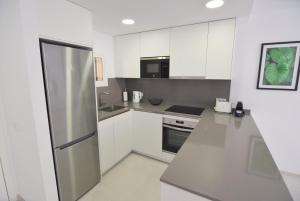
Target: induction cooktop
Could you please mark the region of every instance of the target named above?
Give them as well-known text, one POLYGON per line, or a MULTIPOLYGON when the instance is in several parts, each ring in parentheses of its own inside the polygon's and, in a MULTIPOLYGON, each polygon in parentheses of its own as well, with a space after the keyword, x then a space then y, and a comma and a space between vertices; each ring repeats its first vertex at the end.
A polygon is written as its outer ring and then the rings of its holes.
POLYGON ((174 105, 170 107, 165 110, 165 111, 170 112, 180 113, 184 114, 193 115, 201 115, 204 110, 204 108, 198 107, 184 106, 178 105, 174 105))

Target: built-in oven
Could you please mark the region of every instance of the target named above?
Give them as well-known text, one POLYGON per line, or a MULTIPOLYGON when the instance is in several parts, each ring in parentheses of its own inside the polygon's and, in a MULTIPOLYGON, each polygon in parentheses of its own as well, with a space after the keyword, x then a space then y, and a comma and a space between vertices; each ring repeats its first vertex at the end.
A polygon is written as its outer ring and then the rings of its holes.
POLYGON ((193 119, 179 118, 173 117, 175 118, 164 117, 163 120, 163 142, 162 147, 163 151, 167 152, 176 153, 180 150, 181 147, 189 136, 193 130, 196 126, 199 120, 197 119, 193 119))
POLYGON ((169 57, 142 57, 140 61, 140 74, 141 78, 169 78, 169 57))

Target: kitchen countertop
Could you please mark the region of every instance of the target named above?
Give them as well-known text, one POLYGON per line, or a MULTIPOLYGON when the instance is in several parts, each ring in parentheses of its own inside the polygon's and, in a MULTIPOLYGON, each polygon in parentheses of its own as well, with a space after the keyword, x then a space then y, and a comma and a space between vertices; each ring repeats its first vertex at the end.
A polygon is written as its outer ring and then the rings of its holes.
MULTIPOLYGON (((199 119, 200 117, 196 115, 189 115, 178 113, 170 112, 166 112, 165 110, 175 104, 163 103, 156 106, 155 106, 151 104, 147 101, 144 101, 140 103, 124 102, 114 104, 114 105, 123 106, 126 108, 122 109, 112 112, 107 112, 100 110, 98 110, 98 120, 101 121, 112 117, 128 111, 131 109, 133 109, 137 111, 141 111, 155 113, 169 115, 174 115, 182 117, 190 118, 194 118, 199 119)), ((105 107, 110 105, 106 105, 102 107, 105 107)))
POLYGON ((99 110, 99 121, 109 118, 128 111, 132 109, 140 111, 200 119, 199 123, 162 176, 161 181, 206 198, 216 201, 292 201, 291 196, 271 155, 251 115, 247 114, 242 118, 237 118, 230 114, 217 113, 210 109, 206 109, 201 116, 202 117, 168 112, 164 110, 173 105, 163 103, 158 106, 154 106, 146 102, 136 103, 129 102, 116 104, 126 108, 112 112, 106 112, 99 110))
POLYGON ((228 114, 217 113, 212 110, 208 109, 204 111, 203 116, 194 130, 172 162, 162 176, 161 181, 209 199, 217 201, 291 201, 293 200, 273 159, 251 115, 246 115, 242 118, 238 118, 228 114))

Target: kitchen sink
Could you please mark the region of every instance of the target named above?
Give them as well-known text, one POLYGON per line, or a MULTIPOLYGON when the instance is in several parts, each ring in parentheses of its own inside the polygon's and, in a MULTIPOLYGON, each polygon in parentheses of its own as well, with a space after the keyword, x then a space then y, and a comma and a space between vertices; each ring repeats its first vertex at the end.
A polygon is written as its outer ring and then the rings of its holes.
POLYGON ((114 105, 110 105, 112 106, 108 106, 100 109, 100 111, 111 112, 117 111, 118 110, 126 108, 124 106, 114 105))

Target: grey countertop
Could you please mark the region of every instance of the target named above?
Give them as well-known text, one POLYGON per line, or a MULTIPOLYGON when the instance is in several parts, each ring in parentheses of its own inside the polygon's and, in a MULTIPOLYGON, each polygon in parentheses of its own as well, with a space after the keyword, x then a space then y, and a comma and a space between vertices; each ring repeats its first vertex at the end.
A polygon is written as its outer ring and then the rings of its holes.
POLYGON ((242 118, 238 118, 228 114, 217 113, 209 109, 204 111, 203 116, 190 136, 184 144, 175 158, 161 177, 161 181, 167 183, 212 200, 225 201, 292 201, 291 196, 271 155, 251 115, 247 115, 242 118))
MULTIPOLYGON (((237 118, 230 114, 217 113, 210 109, 206 109, 201 116, 199 123, 162 176, 161 181, 215 201, 292 201, 291 196, 271 155, 251 115, 246 115, 242 118, 237 118)), ((199 118, 199 116, 194 116, 165 112, 165 110, 173 104, 162 104, 158 106, 154 106, 147 102, 135 103, 128 102, 116 104, 126 107, 124 109, 113 112, 107 112, 99 111, 99 121, 103 120, 127 111, 131 109, 162 114, 168 114, 193 118, 199 118)))
POLYGON ((98 112, 98 120, 101 121, 112 117, 125 112, 129 111, 131 109, 135 109, 133 110, 148 112, 161 114, 172 115, 180 116, 182 117, 195 118, 199 119, 199 116, 191 115, 179 114, 181 113, 166 112, 165 110, 175 104, 163 103, 157 106, 151 105, 148 101, 144 101, 140 103, 124 102, 118 103, 114 105, 123 106, 126 108, 112 112, 107 112, 100 110, 98 112))

